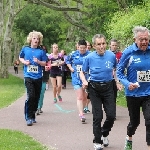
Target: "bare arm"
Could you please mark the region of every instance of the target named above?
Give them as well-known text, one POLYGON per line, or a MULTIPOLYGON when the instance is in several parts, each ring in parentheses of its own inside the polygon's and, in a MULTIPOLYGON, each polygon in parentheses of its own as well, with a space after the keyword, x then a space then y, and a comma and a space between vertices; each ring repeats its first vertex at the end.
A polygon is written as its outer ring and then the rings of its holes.
POLYGON ((122 85, 117 78, 116 71, 116 69, 114 69, 113 72, 114 78, 116 82, 117 88, 120 92, 121 91, 123 87, 122 86, 122 85))
POLYGON ((25 65, 30 65, 30 64, 29 60, 24 60, 26 59, 22 58, 19 57, 20 62, 24 64, 25 65))
POLYGON ((80 80, 81 78, 83 88, 87 88, 88 84, 87 80, 86 79, 83 71, 80 71, 80 75, 79 73, 80 77, 80 80))
POLYGON ((74 72, 74 70, 71 65, 72 64, 67 64, 68 67, 71 72, 74 72))
POLYGON ((46 61, 41 61, 39 60, 35 57, 33 57, 33 61, 37 63, 42 66, 46 66, 46 61))

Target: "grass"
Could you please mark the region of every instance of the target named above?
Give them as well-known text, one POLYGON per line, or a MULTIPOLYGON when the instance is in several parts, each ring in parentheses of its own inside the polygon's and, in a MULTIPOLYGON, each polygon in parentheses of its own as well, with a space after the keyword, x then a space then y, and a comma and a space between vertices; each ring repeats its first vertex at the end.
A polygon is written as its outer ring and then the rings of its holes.
POLYGON ((26 134, 23 133, 19 131, 10 130, 6 129, 0 129, 0 149, 3 150, 48 150, 48 148, 46 148, 46 147, 42 145, 31 137, 26 134))
POLYGON ((126 98, 124 92, 125 91, 118 91, 117 95, 118 93, 117 99, 117 103, 116 103, 118 106, 127 107, 126 98))
MULTIPOLYGON (((0 150, 47 150, 49 149, 45 146, 44 146, 37 141, 33 138, 28 135, 18 131, 16 131, 5 129, 0 129, 0 150)), ((9 79, 0 79, 0 108, 2 108, 6 107, 10 105, 23 95, 25 92, 25 88, 23 79, 21 79, 10 74, 9 77, 9 79)), ((52 149, 54 150, 54 148, 50 149, 52 150, 52 149)))
POLYGON ((9 79, 0 79, 0 108, 6 107, 8 106, 19 98, 24 94, 25 90, 23 79, 21 79, 12 75, 9 75, 9 79))

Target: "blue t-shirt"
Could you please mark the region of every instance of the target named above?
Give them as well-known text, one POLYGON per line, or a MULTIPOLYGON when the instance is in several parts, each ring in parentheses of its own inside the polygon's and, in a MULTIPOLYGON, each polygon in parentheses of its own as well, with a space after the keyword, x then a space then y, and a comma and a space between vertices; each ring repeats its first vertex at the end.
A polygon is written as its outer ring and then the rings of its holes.
POLYGON ((45 61, 46 62, 48 58, 47 59, 46 53, 45 51, 39 48, 32 48, 28 46, 24 46, 26 47, 23 47, 21 51, 19 56, 21 57, 19 58, 25 58, 23 59, 28 60, 30 61, 30 65, 29 66, 25 65, 24 65, 23 69, 24 67, 24 77, 29 77, 34 79, 38 79, 42 77, 42 66, 37 63, 33 61, 33 57, 35 57, 39 60, 41 61, 45 61))
POLYGON ((114 53, 110 51, 106 50, 104 54, 105 55, 100 55, 95 51, 91 52, 85 59, 84 63, 83 64, 83 69, 82 67, 83 72, 89 72, 90 75, 89 80, 92 81, 103 82, 107 82, 113 80, 113 69, 116 68, 116 58, 114 53))
POLYGON ((86 52, 83 54, 80 53, 80 51, 74 51, 76 52, 72 53, 72 55, 68 56, 67 59, 66 64, 71 64, 73 69, 74 69, 74 72, 71 73, 72 80, 72 84, 73 86, 76 85, 82 85, 82 82, 79 75, 80 71, 82 71, 82 65, 85 58, 90 52, 86 52))
POLYGON ((122 56, 117 67, 117 76, 118 78, 125 87, 125 92, 126 96, 133 96, 137 97, 150 95, 150 46, 147 47, 146 51, 143 51, 139 49, 135 43, 132 44, 134 45, 131 45, 124 50, 122 54, 122 56), (138 82, 140 86, 140 87, 137 88, 133 90, 130 90, 128 89, 130 82, 134 83, 138 82))

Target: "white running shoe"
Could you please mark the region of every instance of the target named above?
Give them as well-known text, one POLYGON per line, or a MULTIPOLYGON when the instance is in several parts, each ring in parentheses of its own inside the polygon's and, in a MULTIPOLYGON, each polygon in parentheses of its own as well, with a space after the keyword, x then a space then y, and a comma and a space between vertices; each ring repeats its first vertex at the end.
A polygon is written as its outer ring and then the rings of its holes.
POLYGON ((94 144, 94 149, 97 150, 103 150, 103 144, 95 143, 94 144))
POLYGON ((104 147, 106 147, 110 144, 109 143, 108 137, 104 137, 102 136, 103 143, 104 147))
POLYGON ((46 84, 46 90, 50 89, 49 88, 48 84, 46 84))

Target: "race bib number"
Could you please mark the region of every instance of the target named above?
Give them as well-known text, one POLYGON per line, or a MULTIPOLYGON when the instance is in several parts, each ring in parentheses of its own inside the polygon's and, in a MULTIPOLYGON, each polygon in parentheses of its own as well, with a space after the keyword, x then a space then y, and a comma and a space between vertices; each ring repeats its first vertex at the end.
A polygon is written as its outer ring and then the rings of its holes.
POLYGON ((77 72, 81 72, 82 70, 82 65, 78 65, 76 66, 77 72))
POLYGON ((38 66, 30 65, 27 67, 27 72, 38 73, 38 66))
POLYGON ((150 70, 146 71, 137 71, 137 81, 140 82, 150 82, 150 70))

